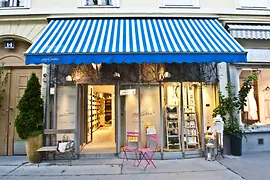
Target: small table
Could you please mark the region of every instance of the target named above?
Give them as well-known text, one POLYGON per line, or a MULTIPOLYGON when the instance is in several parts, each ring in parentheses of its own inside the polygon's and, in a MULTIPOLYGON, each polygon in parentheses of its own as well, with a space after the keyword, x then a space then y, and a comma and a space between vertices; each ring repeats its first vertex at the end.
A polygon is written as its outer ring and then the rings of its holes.
POLYGON ((53 159, 55 159, 55 154, 57 151, 57 146, 44 146, 40 148, 36 151, 40 152, 45 153, 45 159, 48 160, 49 158, 49 153, 53 153, 53 159))

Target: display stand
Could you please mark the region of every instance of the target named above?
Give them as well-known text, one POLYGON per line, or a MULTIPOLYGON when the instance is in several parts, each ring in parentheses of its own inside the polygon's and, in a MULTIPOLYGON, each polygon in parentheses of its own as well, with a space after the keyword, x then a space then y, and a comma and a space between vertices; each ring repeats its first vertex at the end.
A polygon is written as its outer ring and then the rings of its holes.
POLYGON ((180 130, 179 111, 179 107, 177 106, 171 106, 167 105, 165 111, 166 126, 167 138, 167 148, 168 150, 175 149, 181 149, 180 140, 180 130))
POLYGON ((89 130, 88 137, 90 132, 91 133, 92 133, 96 131, 100 126, 100 100, 99 95, 98 97, 96 93, 93 93, 92 88, 89 87, 88 94, 88 124, 89 130))
POLYGON ((106 98, 105 101, 105 123, 108 124, 112 124, 111 118, 112 120, 112 113, 111 115, 112 111, 112 106, 111 101, 113 100, 109 99, 106 98))
POLYGON ((196 147, 194 148, 200 149, 199 134, 198 128, 196 115, 195 111, 195 107, 193 107, 192 106, 191 111, 186 110, 188 109, 187 107, 184 114, 185 120, 184 118, 185 123, 184 127, 185 131, 184 130, 185 142, 186 147, 187 151, 190 147, 196 147))

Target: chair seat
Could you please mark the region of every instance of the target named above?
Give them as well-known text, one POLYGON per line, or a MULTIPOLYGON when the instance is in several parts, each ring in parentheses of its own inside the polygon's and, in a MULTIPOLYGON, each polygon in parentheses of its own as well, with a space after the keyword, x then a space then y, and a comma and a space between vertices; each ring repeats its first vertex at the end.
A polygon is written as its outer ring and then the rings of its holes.
POLYGON ((133 151, 137 149, 137 147, 133 146, 123 146, 123 150, 128 151, 133 151))
POLYGON ((143 153, 148 152, 154 152, 155 150, 154 149, 146 148, 140 148, 137 150, 143 153))

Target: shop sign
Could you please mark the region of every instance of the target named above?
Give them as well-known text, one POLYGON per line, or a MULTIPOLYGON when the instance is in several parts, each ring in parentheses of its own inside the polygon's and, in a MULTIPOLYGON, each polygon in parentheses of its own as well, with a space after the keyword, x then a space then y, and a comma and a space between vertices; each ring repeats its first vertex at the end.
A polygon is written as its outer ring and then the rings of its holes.
POLYGON ((9 49, 14 49, 15 46, 14 41, 13 39, 5 39, 4 42, 4 48, 9 49))
POLYGON ((126 89, 124 90, 120 90, 120 96, 131 95, 137 94, 136 93, 136 89, 126 89))

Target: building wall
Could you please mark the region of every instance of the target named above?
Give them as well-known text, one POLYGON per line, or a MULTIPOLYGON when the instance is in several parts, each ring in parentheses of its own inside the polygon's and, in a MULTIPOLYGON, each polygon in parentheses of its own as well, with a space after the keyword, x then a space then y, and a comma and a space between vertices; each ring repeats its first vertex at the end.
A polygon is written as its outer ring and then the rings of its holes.
POLYGON ((141 0, 119 0, 118 7, 114 7, 106 8, 102 7, 90 8, 77 8, 81 0, 68 0, 70 1, 60 0, 55 1, 53 0, 42 1, 40 0, 29 0, 30 4, 29 8, 22 8, 10 9, 8 8, 0 10, 0 15, 15 15, 22 14, 26 15, 39 14, 54 14, 52 15, 61 14, 72 14, 83 13, 88 15, 97 13, 106 15, 111 14, 119 14, 124 13, 127 15, 132 15, 133 13, 137 13, 145 15, 151 15, 167 13, 168 14, 177 14, 181 13, 192 14, 203 13, 215 15, 220 14, 242 14, 265 15, 269 15, 270 12, 266 10, 247 10, 239 9, 238 0, 198 0, 198 5, 200 6, 187 8, 179 7, 168 7, 166 8, 162 7, 162 0, 147 0, 149 1, 141 0))

